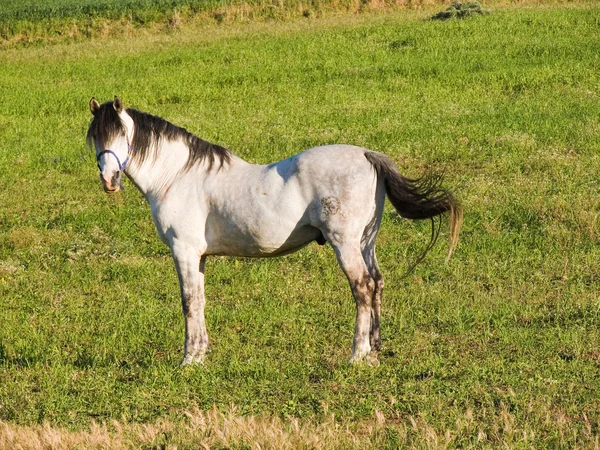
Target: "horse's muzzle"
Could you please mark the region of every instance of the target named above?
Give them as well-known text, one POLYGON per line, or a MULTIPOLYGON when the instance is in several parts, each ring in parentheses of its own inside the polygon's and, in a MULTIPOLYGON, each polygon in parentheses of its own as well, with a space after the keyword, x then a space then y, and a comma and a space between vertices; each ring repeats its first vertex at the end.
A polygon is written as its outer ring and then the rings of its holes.
POLYGON ((100 174, 100 178, 103 186, 104 191, 109 194, 113 194, 118 192, 121 190, 122 180, 122 176, 120 171, 118 171, 108 180, 104 175, 100 174))

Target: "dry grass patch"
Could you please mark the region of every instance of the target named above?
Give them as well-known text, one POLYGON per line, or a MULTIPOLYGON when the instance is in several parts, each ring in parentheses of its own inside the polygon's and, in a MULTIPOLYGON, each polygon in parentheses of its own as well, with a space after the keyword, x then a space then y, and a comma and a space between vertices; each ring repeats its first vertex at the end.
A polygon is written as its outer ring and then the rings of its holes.
POLYGON ((146 448, 163 449, 193 448, 206 449, 216 448, 247 449, 360 449, 402 447, 439 449, 466 445, 484 448, 538 445, 545 441, 544 433, 534 429, 536 425, 557 432, 561 440, 580 443, 585 448, 599 448, 599 438, 585 412, 577 416, 570 415, 560 408, 537 404, 526 412, 528 421, 520 420, 502 400, 496 408, 466 408, 463 412, 455 411, 458 418, 453 425, 445 428, 435 423, 435 418, 421 416, 389 417, 378 411, 369 419, 353 423, 330 416, 320 421, 303 419, 239 415, 234 407, 223 413, 214 408, 210 411, 193 410, 185 413, 179 422, 162 420, 153 424, 93 423, 86 430, 72 431, 46 423, 32 426, 20 426, 0 421, 0 450, 17 449, 21 450, 114 449, 118 450, 146 448))
POLYGON ((385 420, 380 413, 373 420, 354 425, 337 423, 333 415, 321 422, 305 421, 293 418, 284 420, 276 417, 239 416, 233 408, 224 414, 216 409, 206 412, 197 409, 185 413, 181 423, 162 421, 151 424, 123 424, 113 420, 110 424, 92 423, 87 430, 73 431, 49 425, 19 426, 0 421, 0 449, 42 449, 55 450, 83 448, 88 449, 123 449, 156 448, 175 449, 180 447, 207 448, 250 448, 273 449, 368 448, 381 430, 385 428, 385 420))

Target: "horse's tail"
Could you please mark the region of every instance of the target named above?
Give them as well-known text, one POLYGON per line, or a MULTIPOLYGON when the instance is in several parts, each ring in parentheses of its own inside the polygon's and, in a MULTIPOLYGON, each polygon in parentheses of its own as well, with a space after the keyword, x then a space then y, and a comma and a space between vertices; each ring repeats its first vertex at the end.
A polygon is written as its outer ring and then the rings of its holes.
POLYGON ((393 161, 381 153, 366 151, 365 156, 375 169, 379 177, 383 177, 386 191, 388 198, 399 214, 403 217, 414 220, 431 219, 432 223, 432 235, 429 243, 425 250, 409 270, 409 272, 422 260, 435 243, 439 234, 440 224, 436 230, 434 218, 446 212, 450 211, 450 243, 446 259, 447 262, 457 245, 459 234, 463 219, 462 207, 452 194, 440 186, 442 179, 440 175, 428 174, 418 179, 409 179, 399 174, 393 161))

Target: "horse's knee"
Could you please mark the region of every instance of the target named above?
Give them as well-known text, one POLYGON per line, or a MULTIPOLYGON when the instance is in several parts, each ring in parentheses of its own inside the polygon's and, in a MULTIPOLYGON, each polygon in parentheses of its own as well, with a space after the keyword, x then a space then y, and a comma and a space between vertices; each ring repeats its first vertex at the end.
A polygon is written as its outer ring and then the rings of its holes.
POLYGON ((375 280, 369 275, 365 274, 351 283, 352 291, 359 293, 369 293, 374 291, 376 286, 375 280))
POLYGON ((368 320, 370 322, 372 307, 372 301, 375 290, 375 281, 368 275, 360 278, 351 283, 352 292, 356 303, 357 317, 360 322, 363 323, 368 320))

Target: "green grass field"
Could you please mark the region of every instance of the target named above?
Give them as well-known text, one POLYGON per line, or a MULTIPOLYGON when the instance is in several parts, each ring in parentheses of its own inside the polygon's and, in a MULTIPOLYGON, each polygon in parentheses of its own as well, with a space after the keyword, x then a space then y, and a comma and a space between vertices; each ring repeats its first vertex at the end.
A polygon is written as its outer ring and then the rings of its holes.
MULTIPOLYGON (((565 448, 598 446, 600 419, 600 8, 589 3, 493 8, 493 14, 461 21, 435 22, 424 20, 440 8, 219 25, 185 26, 167 33, 150 31, 123 38, 0 49, 0 448, 12 448, 10 429, 25 446, 29 434, 43 435, 43 424, 66 435, 96 428, 91 423, 108 423, 105 433, 125 436, 111 448, 199 448, 203 442, 216 448, 281 448, 281 442, 261 430, 277 426, 290 436, 291 447, 322 448, 472 447, 565 448), (361 145, 391 155, 405 175, 418 176, 429 168, 445 171, 446 185, 463 201, 465 220, 459 248, 445 265, 447 227, 436 247, 408 278, 402 276, 429 239, 429 224, 400 220, 388 204, 378 242, 378 257, 385 279, 380 367, 348 366, 354 322, 354 303, 331 248, 312 245, 293 255, 275 259, 210 258, 207 264, 207 318, 212 347, 206 366, 181 370, 183 325, 176 274, 167 248, 158 241, 148 207, 130 182, 119 196, 107 197, 101 189, 93 154, 85 146, 90 96, 105 101, 118 94, 126 104, 166 118, 254 163, 280 160, 314 145, 340 142, 361 145), (229 430, 259 424, 259 430, 228 437, 204 431, 198 417, 216 407, 212 420, 229 430)), ((85 434, 80 448, 94 447, 85 434)))

